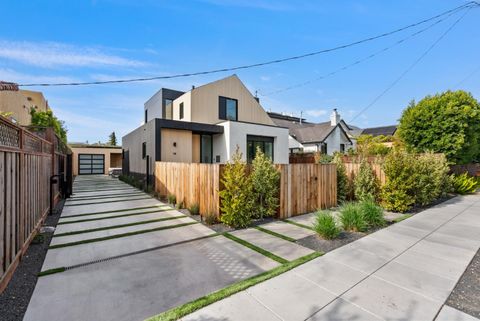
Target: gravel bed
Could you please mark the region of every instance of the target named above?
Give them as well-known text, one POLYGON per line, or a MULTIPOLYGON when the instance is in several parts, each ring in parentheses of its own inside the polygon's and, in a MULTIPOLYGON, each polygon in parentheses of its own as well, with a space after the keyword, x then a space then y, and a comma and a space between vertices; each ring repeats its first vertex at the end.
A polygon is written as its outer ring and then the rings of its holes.
MULTIPOLYGON (((43 233, 36 236, 30 245, 15 271, 13 276, 4 292, 0 294, 0 321, 21 321, 27 309, 31 297, 37 281, 37 275, 40 271, 53 233, 43 233)), ((48 215, 43 226, 56 226, 63 207, 63 200, 57 206, 57 211, 52 216, 48 215)))
POLYGON ((474 257, 449 297, 446 304, 461 311, 480 319, 480 249, 474 257))
POLYGON ((298 240, 296 242, 298 244, 318 252, 322 252, 326 253, 340 247, 359 239, 366 235, 365 233, 348 232, 342 231, 337 239, 330 240, 326 240, 316 235, 312 235, 298 240))

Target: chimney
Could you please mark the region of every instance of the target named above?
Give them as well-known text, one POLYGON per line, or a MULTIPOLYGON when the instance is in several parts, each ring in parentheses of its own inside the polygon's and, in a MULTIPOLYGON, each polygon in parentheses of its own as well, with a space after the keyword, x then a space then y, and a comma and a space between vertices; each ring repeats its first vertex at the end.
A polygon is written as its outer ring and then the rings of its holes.
POLYGON ((331 125, 332 126, 336 126, 340 121, 340 115, 338 113, 336 107, 335 110, 334 108, 330 117, 331 125))

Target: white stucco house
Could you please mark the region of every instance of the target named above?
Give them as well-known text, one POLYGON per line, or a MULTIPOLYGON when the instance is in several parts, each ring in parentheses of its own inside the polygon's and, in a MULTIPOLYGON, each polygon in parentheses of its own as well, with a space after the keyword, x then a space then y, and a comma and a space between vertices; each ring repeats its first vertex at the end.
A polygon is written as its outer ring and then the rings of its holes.
POLYGON ((284 164, 289 162, 289 129, 274 122, 260 104, 258 98, 254 97, 236 75, 231 76, 197 87, 186 92, 163 88, 146 101, 144 108, 144 124, 122 138, 123 154, 123 170, 126 175, 153 176, 154 162, 159 161, 197 163, 225 163, 229 161, 238 146, 245 160, 250 162, 254 157, 257 146, 277 164, 284 164))

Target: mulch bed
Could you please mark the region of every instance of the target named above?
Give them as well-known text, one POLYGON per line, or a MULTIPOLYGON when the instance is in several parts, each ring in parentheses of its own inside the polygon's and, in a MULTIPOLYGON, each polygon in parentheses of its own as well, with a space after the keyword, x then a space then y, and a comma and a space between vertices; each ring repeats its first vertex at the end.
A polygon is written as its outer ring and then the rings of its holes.
MULTIPOLYGON (((37 235, 30 245, 26 253, 21 260, 12 278, 4 292, 0 294, 0 321, 21 321, 27 309, 31 297, 37 281, 37 275, 40 271, 53 233, 44 233, 37 235)), ((52 215, 47 217, 44 223, 45 226, 56 226, 62 210, 64 201, 61 201, 56 208, 56 212, 52 215)))
POLYGON ((318 252, 322 252, 326 253, 340 247, 359 239, 368 234, 363 233, 353 232, 347 232, 343 231, 336 239, 330 240, 326 240, 316 235, 312 235, 298 240, 295 242, 303 246, 318 252))
POLYGON ((446 304, 461 311, 471 315, 477 318, 480 318, 480 249, 474 257, 449 297, 446 304))

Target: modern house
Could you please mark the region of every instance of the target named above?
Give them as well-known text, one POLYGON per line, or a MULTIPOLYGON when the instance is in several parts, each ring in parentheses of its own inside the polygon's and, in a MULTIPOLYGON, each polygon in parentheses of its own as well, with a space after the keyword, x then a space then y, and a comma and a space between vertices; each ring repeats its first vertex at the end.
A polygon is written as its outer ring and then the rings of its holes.
POLYGON ((329 122, 315 123, 308 122, 303 118, 272 112, 267 113, 278 126, 283 126, 289 128, 289 148, 291 152, 303 151, 304 152, 319 152, 330 155, 336 152, 344 152, 351 148, 355 148, 355 136, 360 133, 360 129, 356 127, 347 125, 341 118, 336 109, 333 109, 329 122))
POLYGON ((289 129, 285 127, 277 125, 260 105, 258 98, 254 97, 236 75, 228 77, 197 87, 185 92, 162 88, 145 103, 144 114, 145 123, 122 138, 123 154, 123 173, 141 178, 146 177, 153 178, 155 161, 198 163, 225 163, 230 160, 238 147, 245 161, 252 161, 257 146, 276 163, 288 163, 289 129))
POLYGON ((73 167, 72 170, 74 176, 80 175, 103 174, 108 174, 109 170, 115 168, 122 168, 122 150, 120 146, 113 146, 101 144, 71 143, 69 145, 72 151, 72 163, 73 167))

